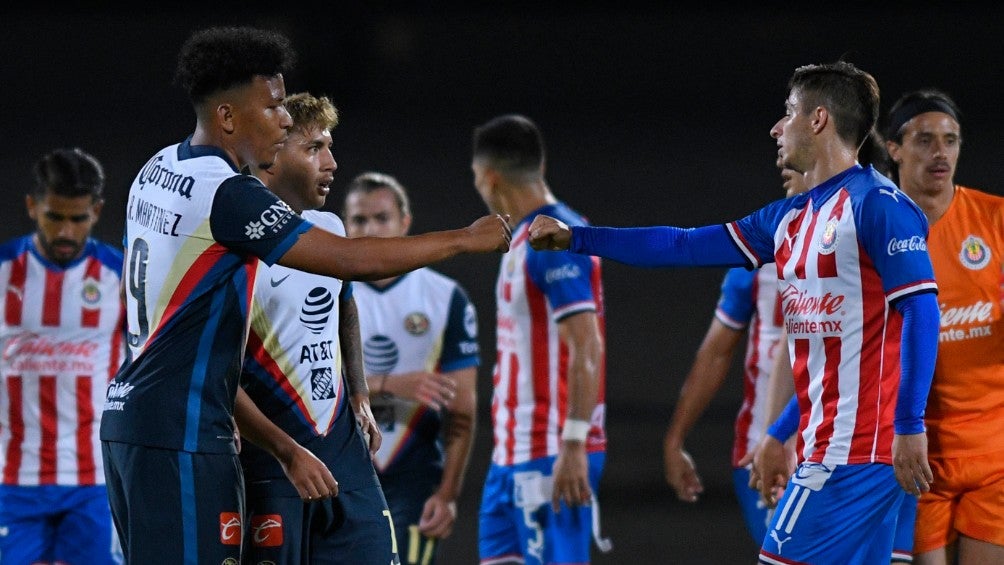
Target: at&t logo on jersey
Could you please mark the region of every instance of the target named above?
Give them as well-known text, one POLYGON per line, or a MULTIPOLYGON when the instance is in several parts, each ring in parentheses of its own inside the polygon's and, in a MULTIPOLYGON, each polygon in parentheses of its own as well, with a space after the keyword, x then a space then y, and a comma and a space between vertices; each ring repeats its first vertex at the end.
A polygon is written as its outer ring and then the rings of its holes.
POLYGON ((245 227, 245 235, 250 239, 259 239, 265 236, 266 229, 276 234, 289 220, 295 214, 291 208, 284 202, 280 200, 270 206, 261 213, 259 220, 249 222, 245 227))
POLYGON ((818 250, 820 254, 827 255, 831 254, 835 251, 838 237, 837 226, 837 219, 830 219, 825 225, 819 240, 818 250))
POLYGON ((256 515, 251 517, 252 544, 256 547, 277 547, 283 545, 283 529, 282 516, 277 514, 271 514, 267 515, 256 515))
POLYGON ((389 337, 382 335, 375 335, 367 339, 363 346, 364 362, 367 372, 375 374, 389 374, 397 364, 399 356, 397 345, 389 337))
POLYGON ((320 334, 327 324, 330 315, 334 307, 334 299, 331 293, 327 288, 321 287, 316 287, 312 289, 304 300, 301 310, 300 321, 311 333, 320 334))
POLYGON ((969 235, 963 242, 959 257, 961 264, 972 270, 978 270, 984 268, 989 262, 991 257, 991 253, 986 244, 982 239, 973 235, 969 235))
POLYGON ((888 242, 887 253, 890 256, 900 253, 915 251, 927 251, 926 241, 923 237, 914 235, 906 239, 899 239, 893 238, 888 242))

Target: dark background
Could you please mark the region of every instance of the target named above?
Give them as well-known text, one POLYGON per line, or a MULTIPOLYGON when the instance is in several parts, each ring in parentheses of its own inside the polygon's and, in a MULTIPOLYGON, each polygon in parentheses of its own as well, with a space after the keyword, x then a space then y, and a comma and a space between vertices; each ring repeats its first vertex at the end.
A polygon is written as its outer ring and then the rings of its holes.
MULTIPOLYGON (((600 225, 698 225, 731 220, 781 195, 770 128, 782 114, 788 77, 797 66, 845 58, 875 75, 883 91, 883 112, 905 90, 934 85, 951 93, 963 110, 964 149, 956 180, 999 194, 1004 173, 1001 106, 1002 10, 929 4, 865 6, 831 3, 815 10, 795 1, 778 8, 702 3, 703 8, 638 5, 511 4, 504 8, 400 7, 378 3, 353 7, 334 2, 309 10, 278 2, 272 12, 237 4, 132 14, 64 8, 0 9, 0 97, 4 100, 0 133, 0 190, 9 202, 0 231, 3 240, 32 230, 22 204, 34 159, 53 147, 78 145, 98 157, 107 168, 107 205, 96 235, 113 243, 121 240, 125 194, 134 174, 152 153, 189 135, 195 117, 182 91, 171 83, 176 53, 192 29, 219 24, 252 24, 286 31, 301 56, 296 70, 286 77, 287 90, 329 95, 341 111, 342 123, 334 132, 337 171, 329 208, 339 210, 343 186, 357 173, 374 169, 394 175, 412 192, 415 233, 463 226, 486 211, 472 186, 469 164, 472 128, 501 113, 525 113, 541 126, 549 149, 548 181, 556 195, 600 225)), ((678 502, 662 478, 661 439, 681 382, 710 320, 723 269, 643 270, 605 263, 608 336, 608 463, 601 489, 603 529, 614 541, 614 553, 594 556, 596 564, 753 563, 757 546, 746 535, 732 492, 729 464, 731 422, 739 402, 740 382, 736 371, 690 437, 689 447, 703 475, 706 493, 695 506, 678 502)), ((477 507, 491 443, 488 414, 494 346, 493 286, 499 258, 478 255, 436 265, 465 286, 480 312, 484 361, 479 379, 481 421, 454 536, 444 543, 441 563, 476 563, 477 507)))

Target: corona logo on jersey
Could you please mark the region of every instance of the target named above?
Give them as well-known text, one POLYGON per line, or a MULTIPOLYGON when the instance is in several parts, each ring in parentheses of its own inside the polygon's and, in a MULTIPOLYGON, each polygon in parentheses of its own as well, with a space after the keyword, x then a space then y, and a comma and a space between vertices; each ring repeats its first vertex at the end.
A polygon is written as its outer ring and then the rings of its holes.
POLYGON ((192 196, 192 190, 195 181, 193 177, 176 173, 162 165, 163 155, 159 154, 145 164, 137 180, 140 190, 145 189, 147 184, 158 186, 165 191, 178 194, 190 200, 192 196))
POLYGON ((422 335, 428 331, 430 324, 428 316, 422 312, 414 312, 407 315, 404 320, 404 327, 407 332, 412 335, 418 336, 422 335))
POLYGON ((960 262, 966 267, 972 270, 979 270, 985 267, 990 261, 991 254, 985 242, 980 238, 971 234, 963 243, 960 253, 960 262))
POLYGON ((310 291, 305 299, 301 310, 300 321, 312 334, 320 334, 324 329, 335 304, 334 299, 330 291, 324 287, 315 287, 310 291))

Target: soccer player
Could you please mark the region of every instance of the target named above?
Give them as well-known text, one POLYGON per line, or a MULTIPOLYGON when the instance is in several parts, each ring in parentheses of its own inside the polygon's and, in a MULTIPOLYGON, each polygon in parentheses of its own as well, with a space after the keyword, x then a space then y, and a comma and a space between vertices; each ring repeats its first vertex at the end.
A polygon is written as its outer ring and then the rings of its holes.
POLYGON ((494 441, 492 461, 484 484, 479 523, 479 551, 481 563, 589 563, 591 533, 602 551, 609 550, 608 541, 599 537, 597 492, 605 460, 605 347, 604 310, 600 259, 572 253, 541 253, 527 245, 528 227, 537 214, 549 214, 577 226, 587 225, 584 218, 554 197, 545 179, 545 147, 537 125, 522 115, 502 115, 485 123, 474 130, 472 167, 476 189, 490 210, 510 215, 514 224, 512 250, 501 262, 496 288, 497 322, 497 357, 493 376, 492 417, 494 441))
MULTIPOLYGON (((426 267, 398 277, 352 285, 358 309, 364 359, 373 410, 384 439, 374 459, 380 481, 393 518, 402 563, 430 565, 435 563, 437 541, 450 535, 457 516, 456 501, 461 492, 473 442, 476 419, 476 379, 479 362, 477 313, 465 291, 456 281, 426 267)), ((406 235, 412 222, 408 193, 394 177, 369 171, 354 178, 347 187, 342 213, 349 237, 406 235)))
MULTIPOLYGON (((279 265, 261 265, 256 282, 242 386, 265 417, 315 455, 328 467, 337 483, 337 497, 322 497, 312 492, 304 502, 276 459, 249 441, 240 454, 246 483, 248 528, 245 534, 245 562, 383 564, 396 562, 389 511, 373 467, 363 432, 379 443, 359 358, 359 328, 350 286, 337 279, 296 270, 279 265)), ((284 104, 294 121, 288 139, 271 166, 257 173, 267 187, 302 217, 334 233, 344 234, 343 222, 333 213, 317 210, 324 205, 337 166, 331 151, 331 130, 337 124, 338 112, 327 98, 298 93, 287 97, 284 104)))
POLYGON ((122 311, 119 288, 123 254, 116 248, 90 236, 103 206, 104 171, 97 158, 76 147, 49 151, 34 164, 36 185, 26 196, 27 212, 36 225, 35 232, 0 245, 0 278, 6 289, 0 320, 0 380, 0 468, 3 472, 0 487, 0 552, 4 563, 64 563, 73 565, 122 563, 109 509, 98 436, 106 387, 122 361, 124 352, 122 311))
MULTIPOLYGON (((510 233, 504 217, 486 215, 466 228, 399 238, 345 239, 303 219, 247 171, 272 164, 293 123, 283 104, 286 95, 283 76, 296 57, 286 37, 276 32, 246 27, 213 27, 194 32, 181 48, 176 77, 185 88, 195 108, 196 128, 189 138, 158 151, 142 166, 130 189, 126 210, 125 292, 131 359, 110 384, 100 430, 112 512, 127 561, 139 563, 218 563, 239 558, 244 527, 244 484, 235 441, 235 422, 248 414, 234 411, 259 260, 341 279, 371 279, 399 274, 461 253, 506 251, 510 233)), ((238 421, 241 434, 278 458, 300 491, 316 497, 334 494, 330 470, 287 436, 275 437, 256 425, 257 418, 238 421)))
POLYGON ((957 184, 953 180, 962 145, 959 109, 950 96, 938 89, 923 89, 903 94, 890 109, 885 129, 886 145, 901 189, 925 212, 931 225, 928 246, 939 288, 941 319, 938 354, 925 419, 929 441, 929 459, 934 476, 933 485, 918 500, 914 545, 915 563, 924 565, 1004 563, 1004 318, 1001 301, 1001 278, 1004 271, 1004 198, 957 184))
MULTIPOLYGON (((781 344, 782 324, 776 270, 769 266, 755 270, 736 267, 727 272, 721 286, 721 294, 711 323, 696 354, 690 370, 681 388, 680 396, 665 435, 663 449, 666 479, 681 501, 696 502, 703 486, 692 457, 684 448, 685 439, 724 381, 744 333, 746 344, 743 366, 743 400, 735 421, 735 438, 732 451, 734 489, 748 530, 757 543, 763 542, 771 512, 763 502, 757 489, 749 486, 749 468, 738 463, 749 451, 758 445, 767 425, 768 379, 781 344)), ((786 197, 806 191, 803 173, 783 168, 781 174, 786 197)))
POLYGON ((791 76, 785 114, 771 129, 782 166, 803 172, 811 191, 769 204, 744 218, 726 224, 687 229, 673 227, 607 228, 572 226, 548 216, 539 216, 530 227, 530 244, 539 249, 566 249, 641 266, 760 266, 774 261, 780 279, 781 307, 792 360, 797 401, 789 404, 780 420, 798 427, 799 465, 778 504, 759 554, 760 563, 882 563, 891 555, 896 516, 905 493, 916 495, 929 489, 931 471, 927 463, 923 416, 937 349, 938 319, 937 288, 925 242, 928 226, 922 211, 885 176, 856 162, 857 150, 877 122, 880 89, 872 76, 846 61, 799 67, 791 76))

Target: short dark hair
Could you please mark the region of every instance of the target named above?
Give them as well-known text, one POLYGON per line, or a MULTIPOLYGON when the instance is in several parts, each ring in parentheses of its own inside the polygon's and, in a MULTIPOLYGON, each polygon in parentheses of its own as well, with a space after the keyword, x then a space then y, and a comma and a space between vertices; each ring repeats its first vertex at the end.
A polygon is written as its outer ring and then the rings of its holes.
POLYGON ((838 61, 833 63, 806 65, 797 68, 789 81, 789 88, 793 90, 797 89, 802 95, 802 111, 809 111, 818 106, 825 106, 834 119, 838 137, 858 148, 876 125, 879 114, 880 91, 877 83, 873 76, 847 61, 838 61))
POLYGON ((49 193, 68 198, 88 196, 95 202, 102 200, 102 193, 105 177, 102 165, 96 158, 79 148, 60 148, 43 155, 35 164, 34 169, 36 185, 32 193, 36 198, 43 198, 49 193))
POLYGON ((537 174, 541 171, 546 157, 545 147, 540 130, 534 122, 525 116, 514 114, 497 116, 475 129, 473 137, 473 159, 488 161, 491 167, 508 176, 521 176, 537 174))
POLYGON ((256 76, 272 77, 287 72, 295 63, 296 55, 288 38, 276 31, 246 27, 213 27, 194 32, 184 43, 179 54, 174 81, 185 89, 193 103, 198 104, 212 94, 238 85, 250 83, 256 76))
MULTIPOLYGON (((400 213, 402 217, 411 215, 409 197, 406 190, 396 178, 387 174, 376 172, 364 172, 355 177, 349 184, 346 189, 345 199, 355 193, 369 194, 380 189, 389 189, 393 194, 400 213)), ((343 208, 343 216, 345 215, 343 208)))
POLYGON ((953 118, 961 125, 961 112, 955 102, 947 93, 935 88, 925 88, 905 93, 895 102, 889 111, 884 129, 884 138, 897 143, 902 143, 903 127, 909 120, 919 114, 933 111, 945 113, 953 118))

